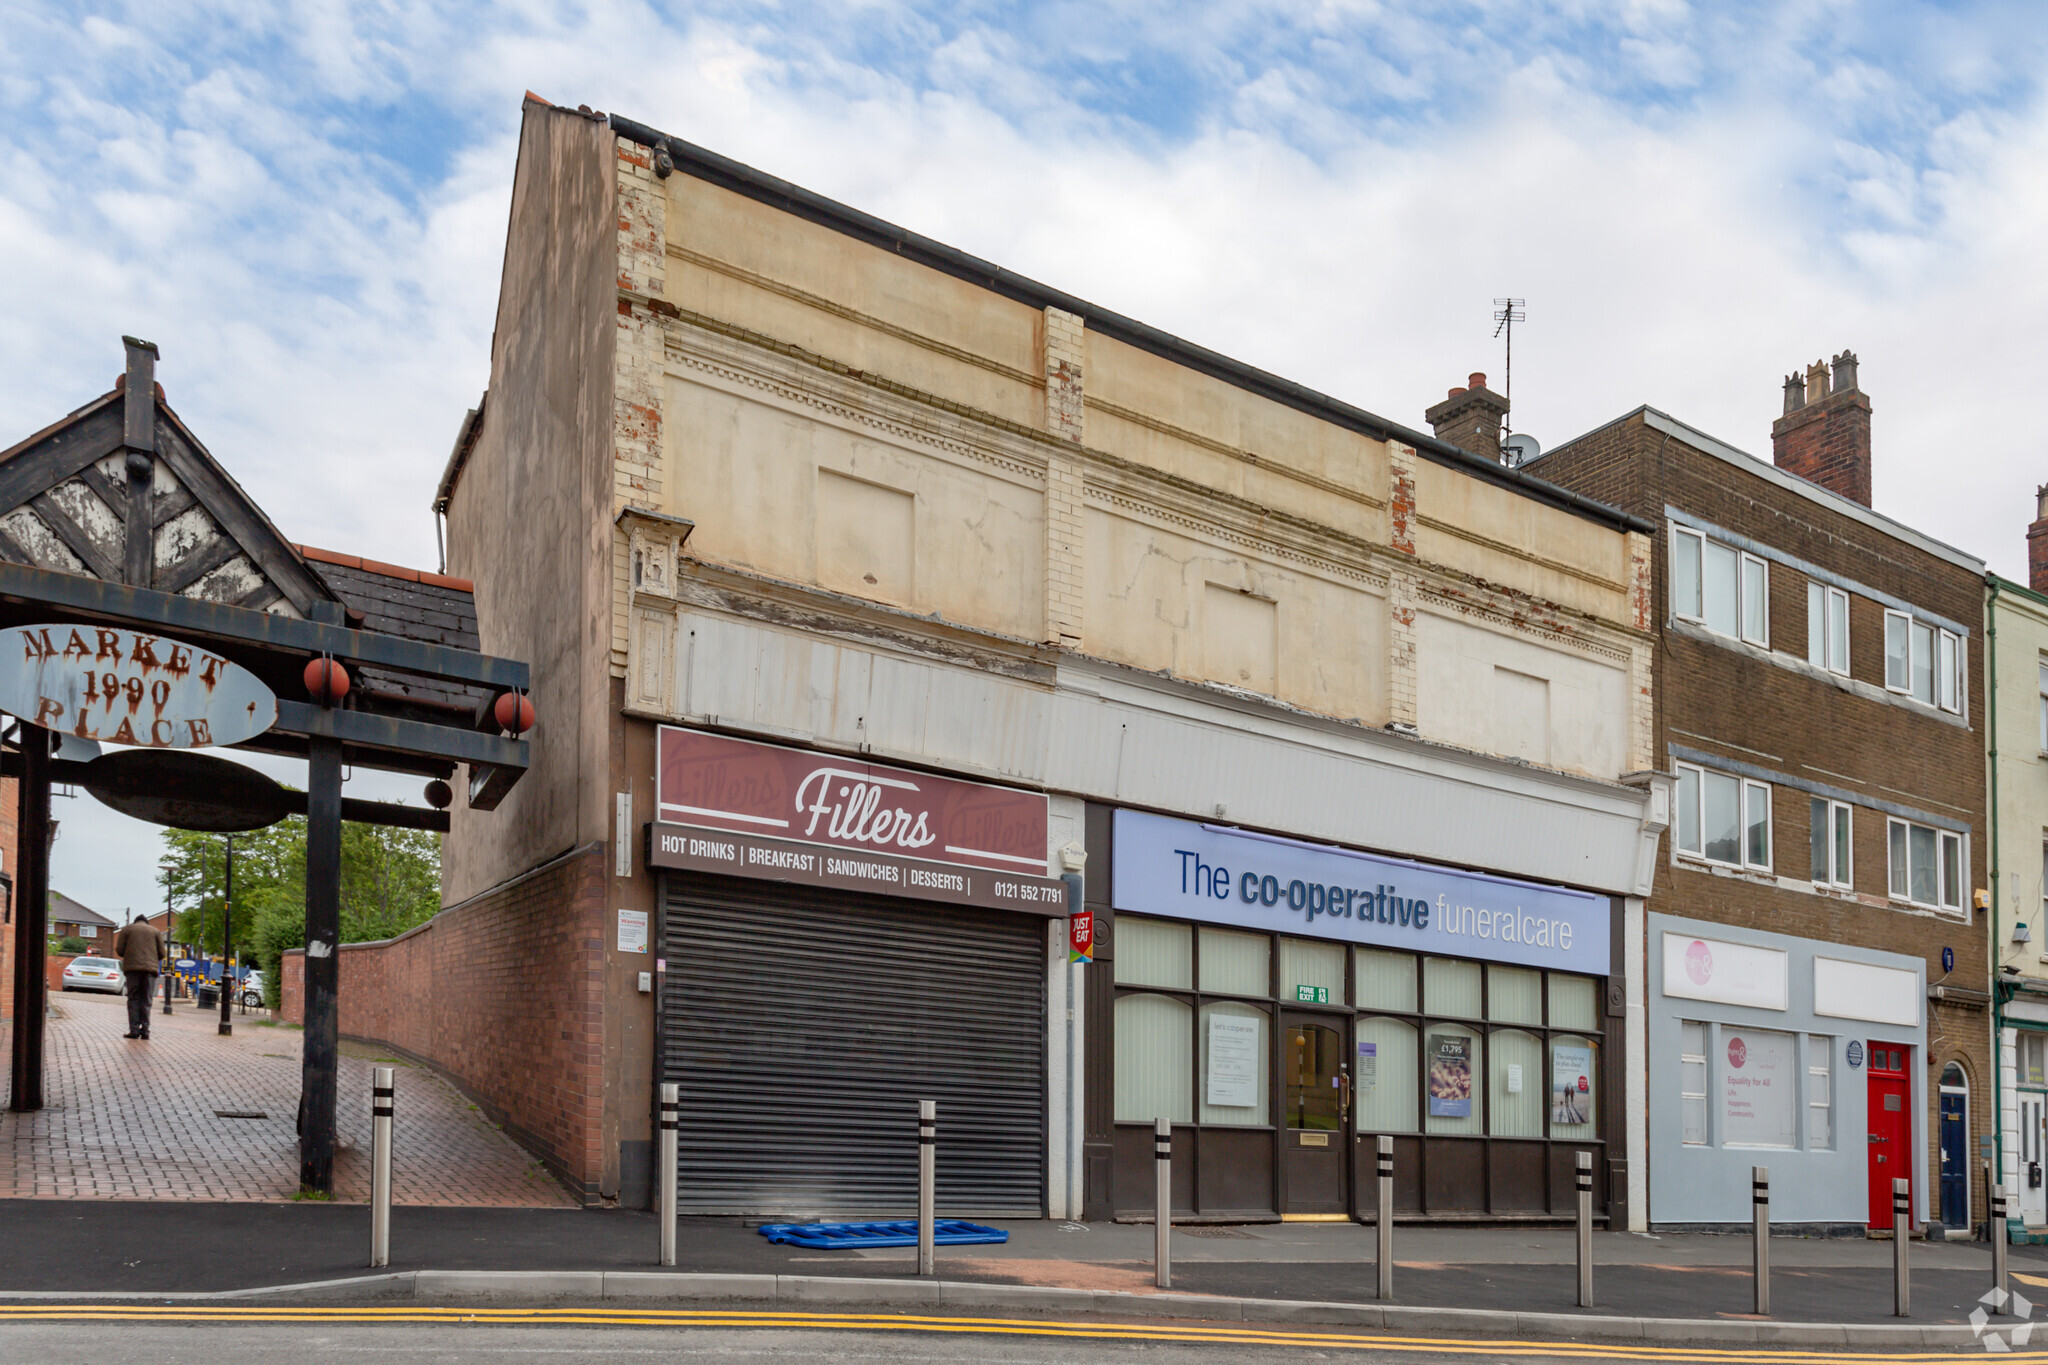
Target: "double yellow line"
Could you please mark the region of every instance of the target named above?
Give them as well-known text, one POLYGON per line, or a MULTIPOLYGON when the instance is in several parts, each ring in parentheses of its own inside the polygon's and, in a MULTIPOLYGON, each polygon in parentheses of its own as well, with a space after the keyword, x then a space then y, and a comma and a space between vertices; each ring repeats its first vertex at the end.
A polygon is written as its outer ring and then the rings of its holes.
POLYGON ((1672 1365, 1819 1365, 1829 1362, 1916 1362, 1955 1358, 1953 1352, 1872 1353, 1747 1348, 1723 1350, 1623 1342, 1538 1342, 1526 1340, 1453 1339, 1179 1323, 1092 1323, 989 1318, 781 1311, 558 1308, 359 1307, 0 1304, 0 1325, 10 1322, 344 1324, 750 1328, 1012 1335, 1029 1337, 1373 1350, 1421 1355, 1482 1355, 1505 1358, 1643 1361, 1672 1365))

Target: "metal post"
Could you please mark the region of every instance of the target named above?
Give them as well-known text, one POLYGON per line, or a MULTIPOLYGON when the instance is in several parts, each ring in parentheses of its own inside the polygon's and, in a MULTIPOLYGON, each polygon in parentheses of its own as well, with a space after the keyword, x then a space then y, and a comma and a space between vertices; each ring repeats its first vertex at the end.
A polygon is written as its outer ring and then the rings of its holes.
MULTIPOLYGON (((168 962, 164 962, 162 1015, 168 1016, 173 1013, 172 1003, 174 991, 175 977, 168 962)), ((164 951, 167 959, 170 953, 170 942, 174 925, 171 903, 171 894, 167 879, 166 890, 166 921, 163 944, 164 951)))
POLYGON ((1576 1154, 1578 1290, 1578 1304, 1582 1307, 1593 1307, 1592 1224, 1592 1153, 1583 1151, 1576 1154))
POLYGON ((935 1274, 935 1101, 919 1101, 918 1156, 918 1274, 927 1276, 935 1274))
POLYGON ((1754 1280, 1755 1314, 1767 1317, 1770 1313, 1770 1253, 1769 1174, 1767 1166, 1755 1166, 1752 1171, 1753 1194, 1754 1280))
POLYGON ((1390 1301, 1393 1294, 1393 1140, 1391 1136, 1381 1135, 1377 1138, 1376 1248, 1377 1296, 1382 1301, 1390 1301))
POLYGON ((167 969, 162 975, 163 997, 161 1011, 163 1015, 168 1016, 173 1013, 172 1003, 175 979, 174 974, 167 969))
POLYGON ((373 1070, 372 1180, 371 1203, 371 1251, 369 1264, 373 1267, 388 1266, 389 1260, 390 1215, 392 1194, 392 1131, 395 1089, 393 1067, 378 1067, 373 1070))
POLYGON ((2007 1303, 2008 1279, 2008 1265, 2007 1198, 2004 1183, 1991 1179, 1991 1162, 1984 1163, 1989 1191, 1990 1220, 1987 1229, 1991 1244, 1994 1298, 2001 1308, 2007 1303))
POLYGON ((660 1220, 659 1263, 664 1266, 676 1265, 677 1211, 677 1131, 679 1096, 679 1083, 661 1083, 659 1100, 659 1182, 658 1215, 660 1220))
POLYGON ((338 1077, 338 972, 341 818, 341 746, 338 740, 314 735, 308 739, 308 794, 306 840, 304 999, 300 1133, 301 1185, 305 1190, 332 1195, 338 1077))
POLYGON ((232 916, 234 853, 233 835, 224 835, 226 846, 223 909, 222 976, 218 1034, 232 1035, 231 996, 236 991, 232 945, 232 916))
POLYGON ((1910 1207, 1909 1180, 1896 1177, 1892 1182, 1893 1202, 1895 1317, 1910 1317, 1910 1286, 1908 1252, 1910 1237, 1910 1207))
POLYGON ((1155 1204, 1155 1244, 1156 1286, 1163 1289, 1171 1287, 1170 1237, 1171 1233, 1171 1128, 1168 1119, 1158 1117, 1155 1121, 1155 1163, 1156 1181, 1155 1204))
POLYGON ((47 1001, 46 957, 49 892, 51 731, 24 722, 15 727, 24 765, 18 788, 19 866, 13 930, 14 1013, 11 1043, 11 1109, 20 1113, 41 1110, 44 1103, 44 1041, 47 1001))

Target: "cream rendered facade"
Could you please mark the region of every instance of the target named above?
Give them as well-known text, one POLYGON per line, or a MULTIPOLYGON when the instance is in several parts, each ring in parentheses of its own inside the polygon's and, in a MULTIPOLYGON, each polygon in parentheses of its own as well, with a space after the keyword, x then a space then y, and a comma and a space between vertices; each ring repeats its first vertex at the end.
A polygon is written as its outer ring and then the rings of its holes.
POLYGON ((2048 1166, 2048 942, 2048 883, 2044 883, 2044 863, 2048 863, 2048 598, 1993 575, 1989 581, 1986 610, 1990 769, 1993 831, 1992 914, 1988 916, 1997 1006, 1998 1132, 2001 1177, 2012 1194, 2008 1223, 2042 1232, 2048 1223, 2048 1175, 2034 1177, 2028 1168, 2048 1166))
MULTIPOLYGON (((529 102, 487 415, 444 481, 453 571, 486 583, 528 572, 501 493, 464 511, 467 484, 492 489, 521 458, 498 413, 546 389, 545 364, 519 369, 510 313, 522 258, 536 278, 573 273, 522 237, 522 214, 554 185, 617 228, 600 244, 617 276, 576 315, 614 329, 577 340, 611 402, 578 397, 559 452, 584 500, 581 523, 553 534, 608 556, 607 592, 575 605, 481 608, 485 649, 518 643, 578 682, 559 707, 586 717, 571 770, 537 771, 515 792, 536 828, 509 838, 456 815, 448 856, 450 902, 517 876, 547 851, 594 839, 613 846, 611 899, 622 907, 652 902, 635 838, 651 810, 652 765, 633 725, 691 725, 1046 791, 1053 802, 1048 872, 1080 864, 1085 802, 1135 807, 1596 890, 1627 906, 1614 961, 1640 962, 1642 907, 1668 800, 1651 753, 1649 540, 1629 518, 969 259, 692 148, 631 125, 529 102), (595 662, 609 676, 610 720, 589 711, 595 662)), ((1079 1216, 1080 1046, 1082 972, 1065 969, 1063 923, 1047 940, 1048 1206, 1051 1216, 1079 1216)), ((606 1136, 626 1145, 648 1137, 633 975, 647 959, 612 957, 606 1136)), ((1642 982, 1615 974, 1605 1012, 1631 1041, 1642 1035, 1642 982)), ((1629 1069, 1627 1189, 1641 1184, 1640 1062, 1629 1069)))

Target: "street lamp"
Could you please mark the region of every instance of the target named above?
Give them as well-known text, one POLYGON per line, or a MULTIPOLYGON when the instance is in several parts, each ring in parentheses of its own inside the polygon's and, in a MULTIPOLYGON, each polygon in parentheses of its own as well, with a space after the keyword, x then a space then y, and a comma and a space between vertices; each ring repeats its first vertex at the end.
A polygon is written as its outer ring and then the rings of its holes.
POLYGON ((234 988, 234 969, 232 945, 233 845, 233 834, 224 835, 226 846, 226 859, 223 913, 222 987, 220 1001, 219 1034, 224 1036, 232 1034, 231 1005, 230 993, 234 988))

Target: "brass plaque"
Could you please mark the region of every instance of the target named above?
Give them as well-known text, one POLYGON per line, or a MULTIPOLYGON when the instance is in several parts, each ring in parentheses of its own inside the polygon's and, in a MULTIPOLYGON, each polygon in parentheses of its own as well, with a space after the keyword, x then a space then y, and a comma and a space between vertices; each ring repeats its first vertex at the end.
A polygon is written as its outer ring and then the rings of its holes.
POLYGON ((1325 1132, 1302 1132, 1298 1134, 1299 1140, 1299 1145, 1306 1147, 1327 1147, 1330 1143, 1330 1135, 1325 1132))

